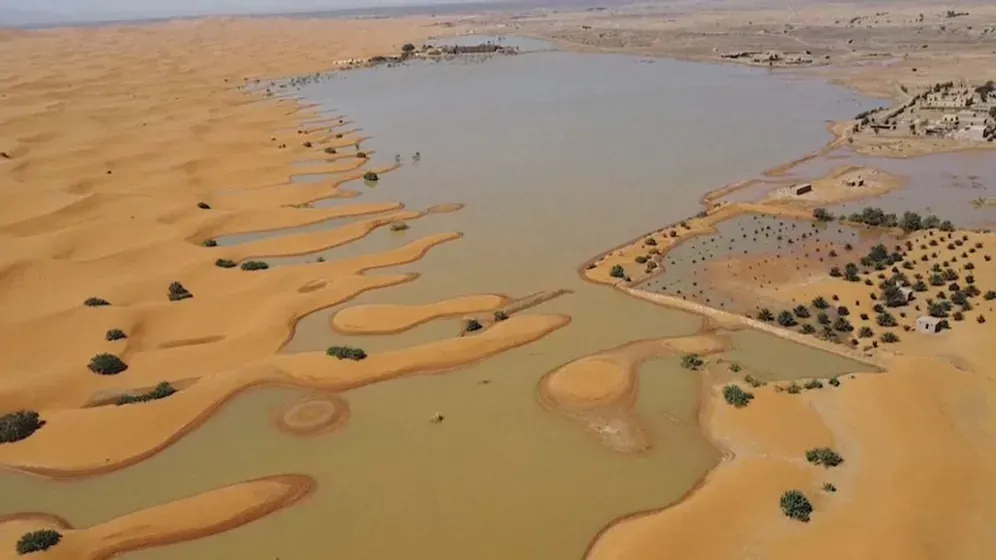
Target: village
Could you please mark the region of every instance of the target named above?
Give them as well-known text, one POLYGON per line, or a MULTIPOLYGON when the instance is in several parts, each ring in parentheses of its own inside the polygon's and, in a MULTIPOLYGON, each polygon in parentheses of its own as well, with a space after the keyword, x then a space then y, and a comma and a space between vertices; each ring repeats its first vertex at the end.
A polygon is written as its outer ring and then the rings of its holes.
POLYGON ((853 135, 870 134, 893 137, 924 137, 943 138, 967 142, 993 142, 996 138, 996 85, 991 81, 978 86, 949 82, 941 83, 914 95, 901 105, 888 109, 878 109, 859 114, 851 130, 853 135))

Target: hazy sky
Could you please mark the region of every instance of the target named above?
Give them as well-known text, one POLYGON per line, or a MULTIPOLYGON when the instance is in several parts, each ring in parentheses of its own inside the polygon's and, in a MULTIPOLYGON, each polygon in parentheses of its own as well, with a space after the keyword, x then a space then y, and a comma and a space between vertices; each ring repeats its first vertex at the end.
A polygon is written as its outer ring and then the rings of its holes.
POLYGON ((303 11, 325 9, 405 5, 410 4, 440 4, 470 0, 0 0, 0 14, 14 12, 75 16, 89 16, 151 17, 159 15, 289 11, 303 11))

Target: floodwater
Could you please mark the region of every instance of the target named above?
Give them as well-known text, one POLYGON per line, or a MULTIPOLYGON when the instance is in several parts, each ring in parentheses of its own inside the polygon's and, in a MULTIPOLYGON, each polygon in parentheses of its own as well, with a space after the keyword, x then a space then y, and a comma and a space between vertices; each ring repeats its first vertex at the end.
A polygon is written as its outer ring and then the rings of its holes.
MULTIPOLYGON (((82 526, 239 480, 276 473, 305 473, 318 479, 318 491, 305 502, 242 528, 189 543, 134 553, 129 558, 254 559, 339 557, 351 559, 578 559, 598 530, 620 516, 673 503, 716 463, 718 455, 695 426, 699 380, 671 358, 642 365, 637 407, 657 445, 645 455, 621 456, 602 448, 572 423, 539 407, 535 387, 542 374, 579 357, 637 339, 692 334, 701 324, 694 316, 657 307, 581 281, 575 268, 588 257, 643 233, 696 213, 702 193, 803 155, 826 142, 825 120, 850 116, 875 104, 817 80, 783 78, 762 70, 630 57, 542 51, 518 56, 494 56, 482 63, 425 63, 347 72, 304 87, 298 94, 344 113, 373 138, 362 147, 375 150, 373 166, 390 165, 398 153, 405 164, 372 186, 349 185, 363 194, 356 201, 399 201, 415 211, 448 201, 468 204, 461 212, 426 216, 401 233, 381 228, 355 243, 294 259, 271 259, 274 266, 317 258, 333 259, 397 246, 432 232, 462 231, 465 238, 434 248, 420 262, 387 270, 422 274, 414 283, 366 294, 349 303, 423 303, 472 293, 503 293, 513 297, 564 287, 575 291, 527 312, 569 314, 574 322, 541 341, 444 375, 417 376, 345 392, 353 412, 347 427, 336 432, 306 439, 282 435, 269 425, 273 411, 303 395, 287 389, 256 389, 234 400, 197 431, 142 464, 105 476, 66 484, 13 475, 0 475, 1 513, 48 510, 82 526), (442 424, 427 422, 436 411, 446 416, 442 424)), ((862 370, 860 365, 797 346, 788 353, 774 336, 736 334, 733 354, 772 378, 822 376, 862 370), (763 356, 778 353, 782 363, 753 365, 763 356)), ((301 352, 344 343, 376 351, 455 335, 456 321, 437 321, 398 335, 345 337, 330 331, 328 320, 341 306, 304 317, 284 351, 301 352)), ((223 239, 228 244, 283 233, 270 232, 223 239)), ((309 227, 335 227, 356 217, 309 227)), ((315 206, 351 203, 338 198, 315 206)))

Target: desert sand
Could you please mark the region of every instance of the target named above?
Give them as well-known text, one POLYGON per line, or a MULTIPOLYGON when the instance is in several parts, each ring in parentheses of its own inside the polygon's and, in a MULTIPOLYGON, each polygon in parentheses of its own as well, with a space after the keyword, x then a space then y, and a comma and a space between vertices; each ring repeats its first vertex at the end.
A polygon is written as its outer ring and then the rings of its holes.
MULTIPOLYGON (((394 203, 352 203, 355 193, 344 186, 371 170, 359 152, 364 139, 345 116, 324 116, 304 105, 238 89, 259 77, 274 78, 335 68, 338 61, 399 52, 402 43, 423 40, 444 30, 439 19, 333 20, 215 18, 144 25, 3 33, 0 116, 0 291, 3 313, 0 325, 9 366, 0 378, 0 411, 37 410, 45 424, 27 439, 0 445, 1 465, 55 478, 91 475, 121 468, 158 452, 200 424, 229 399, 248 388, 269 384, 300 386, 334 392, 403 375, 446 371, 537 339, 569 323, 568 316, 521 314, 481 333, 369 356, 365 361, 338 360, 324 353, 278 354, 300 317, 368 291, 415 280, 415 274, 363 274, 417 260, 436 245, 460 240, 460 232, 416 236, 397 249, 333 261, 246 271, 215 264, 311 253, 353 241, 387 225, 460 209, 458 202, 409 211, 394 203), (214 242, 227 235, 294 228, 337 218, 373 216, 348 225, 230 245, 214 242), (139 394, 167 381, 180 391, 160 400, 115 407, 116 395, 139 394), (128 366, 116 375, 98 375, 87 369, 91 356, 112 353, 128 366), (293 184, 291 174, 331 173, 332 180, 293 184), (175 301, 166 296, 175 281, 194 297, 175 301), (340 206, 316 210, 309 203, 326 198, 343 198, 340 206), (83 305, 88 298, 100 298, 102 305, 83 305)), ((63 527, 63 541, 45 557, 104 558, 128 550, 196 538, 246 523, 306 497, 313 483, 306 477, 290 474, 239 484, 133 514, 91 528, 75 530, 39 514, 5 522, 3 556, 11 554, 20 532, 43 526, 63 527)), ((346 401, 331 400, 333 407, 304 402, 281 418, 289 431, 326 430, 348 419, 346 401)), ((372 169, 388 181, 392 168, 372 169)))

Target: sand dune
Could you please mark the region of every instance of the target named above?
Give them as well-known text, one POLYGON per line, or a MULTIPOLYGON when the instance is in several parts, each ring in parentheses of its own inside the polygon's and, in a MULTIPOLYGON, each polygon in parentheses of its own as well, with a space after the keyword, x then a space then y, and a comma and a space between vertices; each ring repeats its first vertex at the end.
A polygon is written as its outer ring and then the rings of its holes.
POLYGON ((306 497, 314 488, 314 482, 310 477, 302 475, 279 475, 240 483, 139 511, 84 529, 74 529, 61 519, 38 515, 29 515, 0 522, 0 549, 5 558, 22 558, 13 554, 15 541, 26 532, 45 528, 59 531, 62 535, 62 541, 43 553, 35 553, 31 556, 47 558, 82 560, 101 560, 131 551, 190 540, 236 528, 293 504, 306 497))

